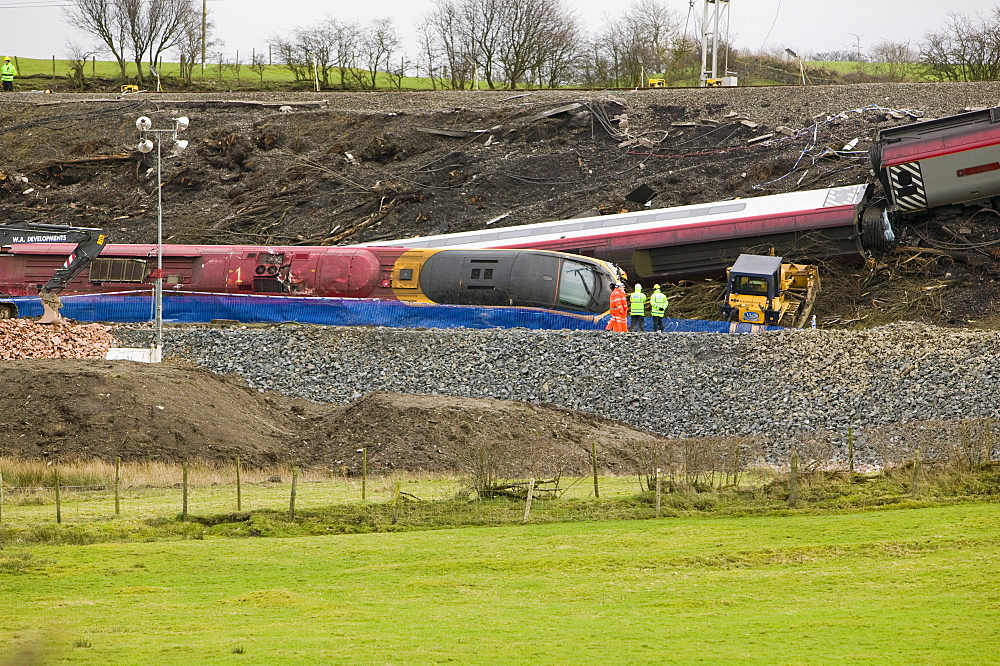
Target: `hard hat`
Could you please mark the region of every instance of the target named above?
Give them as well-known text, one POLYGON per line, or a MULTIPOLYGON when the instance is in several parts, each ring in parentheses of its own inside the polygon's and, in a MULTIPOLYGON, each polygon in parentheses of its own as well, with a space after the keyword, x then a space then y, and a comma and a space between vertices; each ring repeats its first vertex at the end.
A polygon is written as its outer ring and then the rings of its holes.
POLYGON ((11 58, 10 57, 6 57, 3 59, 7 62, 10 62, 11 60, 11 58))
POLYGON ((660 285, 658 284, 654 284, 653 289, 656 290, 660 289, 660 285))
POLYGON ((635 287, 635 291, 639 291, 643 288, 642 287, 640 283, 636 283, 634 289, 635 287))

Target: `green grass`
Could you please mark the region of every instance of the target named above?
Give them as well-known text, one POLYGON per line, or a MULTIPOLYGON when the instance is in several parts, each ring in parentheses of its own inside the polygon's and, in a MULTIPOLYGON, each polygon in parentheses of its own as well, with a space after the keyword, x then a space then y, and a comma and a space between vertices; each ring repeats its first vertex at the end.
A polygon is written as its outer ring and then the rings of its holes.
POLYGON ((1000 647, 1000 596, 995 562, 1000 554, 1000 506, 968 505, 841 515, 804 515, 727 519, 685 518, 282 539, 216 540, 3 549, 0 558, 0 656, 30 647, 45 651, 48 663, 228 663, 237 658, 260 663, 512 663, 581 661, 585 663, 988 663, 1000 647))
MULTIPOLYGON (((270 87, 286 89, 293 87, 297 90, 312 90, 312 80, 296 82, 291 71, 282 65, 270 65, 263 70, 263 78, 244 61, 238 77, 231 67, 223 66, 221 74, 217 63, 206 62, 204 73, 198 64, 193 73, 193 83, 200 87, 222 85, 226 88, 238 87, 258 89, 270 87)), ((53 70, 53 60, 47 59, 17 58, 19 76, 15 83, 18 90, 44 88, 46 83, 52 84, 53 70)), ((119 71, 117 63, 110 61, 97 61, 86 64, 84 73, 89 85, 94 85, 93 80, 95 76, 107 90, 117 90, 119 71)), ((164 63, 158 68, 164 90, 176 89, 179 85, 181 73, 179 63, 164 63)), ((404 77, 401 88, 410 90, 429 89, 433 86, 428 77, 404 77)), ((70 61, 55 59, 55 85, 65 85, 70 72, 70 61)), ((378 89, 396 89, 395 82, 383 73, 379 73, 376 80, 378 89)), ((137 82, 135 63, 126 63, 127 83, 137 82)), ((337 73, 330 73, 329 86, 336 87, 340 84, 337 73)), ((155 82, 147 74, 145 86, 155 91, 155 82)), ((241 59, 248 60, 251 54, 241 54, 241 59)))

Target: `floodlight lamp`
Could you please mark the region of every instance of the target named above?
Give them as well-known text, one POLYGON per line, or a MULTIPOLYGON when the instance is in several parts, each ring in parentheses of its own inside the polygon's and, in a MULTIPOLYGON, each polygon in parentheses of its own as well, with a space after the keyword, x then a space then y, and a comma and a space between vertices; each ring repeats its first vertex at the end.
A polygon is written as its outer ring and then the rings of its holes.
POLYGON ((176 142, 174 154, 178 154, 184 151, 188 146, 189 142, 186 140, 178 140, 176 142))
POLYGON ((188 128, 190 124, 189 118, 186 116, 182 116, 175 119, 176 127, 176 131, 182 131, 188 128))
POLYGON ((148 130, 152 127, 152 123, 150 119, 146 116, 142 116, 136 120, 136 126, 139 131, 144 131, 148 130))
POLYGON ((148 139, 144 139, 139 142, 138 147, 139 152, 145 154, 150 152, 153 148, 153 142, 148 139))
POLYGON ((785 48, 785 52, 792 57, 797 58, 799 57, 798 54, 789 48, 785 48))

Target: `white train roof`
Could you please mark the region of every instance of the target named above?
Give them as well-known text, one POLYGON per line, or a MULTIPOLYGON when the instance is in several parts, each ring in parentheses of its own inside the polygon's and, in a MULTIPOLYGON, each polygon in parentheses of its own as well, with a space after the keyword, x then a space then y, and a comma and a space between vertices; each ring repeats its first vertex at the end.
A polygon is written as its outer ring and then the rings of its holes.
POLYGON ((555 240, 576 236, 583 238, 596 235, 607 235, 625 231, 634 232, 669 229, 694 223, 726 222, 740 219, 776 216, 842 206, 856 206, 864 200, 867 185, 854 185, 701 204, 564 220, 448 234, 363 243, 356 245, 370 247, 446 248, 451 247, 488 248, 530 241, 535 242, 555 240))

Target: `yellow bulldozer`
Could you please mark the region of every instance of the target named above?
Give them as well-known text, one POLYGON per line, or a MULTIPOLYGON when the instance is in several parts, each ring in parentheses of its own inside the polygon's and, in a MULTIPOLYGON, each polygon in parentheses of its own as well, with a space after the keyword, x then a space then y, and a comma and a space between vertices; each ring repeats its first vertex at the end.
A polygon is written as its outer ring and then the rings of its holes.
POLYGON ((732 321, 793 327, 803 327, 808 320, 820 289, 820 277, 817 265, 783 263, 782 257, 742 254, 727 272, 727 284, 722 309, 723 316, 732 321))

